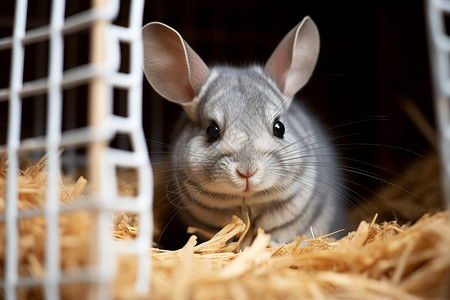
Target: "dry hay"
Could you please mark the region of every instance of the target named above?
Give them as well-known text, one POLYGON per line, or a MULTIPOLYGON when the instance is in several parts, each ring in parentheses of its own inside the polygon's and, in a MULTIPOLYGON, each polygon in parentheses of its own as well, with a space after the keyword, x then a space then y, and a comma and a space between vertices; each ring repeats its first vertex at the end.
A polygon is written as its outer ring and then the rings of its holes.
MULTIPOLYGON (((320 237, 310 240, 300 237, 293 243, 276 247, 269 247, 270 236, 260 231, 252 245, 240 252, 239 246, 245 236, 247 224, 236 217, 208 242, 198 245, 194 235, 183 249, 176 251, 167 251, 154 248, 148 250, 153 259, 152 299, 290 299, 309 298, 322 299, 326 298, 341 299, 441 299, 450 298, 449 278, 450 264, 450 222, 446 212, 431 215, 425 215, 412 226, 400 226, 396 222, 380 223, 362 221, 357 230, 338 241, 325 237, 320 237)), ((61 239, 61 265, 64 270, 88 264, 87 252, 92 222, 87 211, 61 215, 59 224, 61 239)), ((44 269, 43 257, 45 234, 45 221, 40 217, 19 221, 19 267, 21 275, 42 276, 44 269)), ((42 205, 45 200, 45 161, 41 162, 19 173, 19 209, 42 205)), ((118 275, 111 289, 115 294, 115 299, 131 299, 150 298, 135 295, 133 289, 136 260, 131 256, 119 256, 118 261, 118 275)), ((118 243, 136 237, 138 220, 125 214, 117 214, 114 223, 114 237, 118 243)), ((61 186, 61 202, 73 201, 82 191, 86 182, 82 178, 71 186, 61 186)), ((5 210, 6 169, 4 163, 0 172, 0 212, 5 210)), ((4 224, 0 224, 0 276, 3 277, 5 232, 4 224)), ((67 299, 80 299, 83 289, 78 289, 78 293, 63 292, 63 297, 67 299)), ((30 292, 20 294, 20 298, 42 298, 30 292)))

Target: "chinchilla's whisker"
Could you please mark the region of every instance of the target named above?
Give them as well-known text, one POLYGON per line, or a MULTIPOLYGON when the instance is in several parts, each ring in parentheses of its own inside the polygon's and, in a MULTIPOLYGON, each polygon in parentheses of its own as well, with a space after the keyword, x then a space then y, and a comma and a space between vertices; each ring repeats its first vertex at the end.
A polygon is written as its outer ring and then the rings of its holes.
POLYGON ((349 166, 336 166, 337 169, 347 173, 352 173, 358 175, 359 175, 387 184, 396 188, 404 192, 417 199, 419 197, 418 196, 404 188, 392 182, 387 179, 381 177, 372 172, 367 171, 357 168, 349 166))
POLYGON ((161 230, 157 244, 161 244, 166 232, 171 224, 176 218, 181 210, 180 208, 172 208, 172 210, 170 214, 168 214, 170 217, 164 225, 163 229, 161 230))
POLYGON ((393 145, 384 144, 376 143, 345 143, 341 144, 335 144, 335 148, 339 150, 359 148, 367 148, 372 147, 393 149, 395 150, 399 150, 403 152, 411 154, 417 157, 423 157, 422 155, 412 150, 406 148, 393 145))
MULTIPOLYGON (((345 199, 347 203, 351 205, 356 207, 355 203, 358 203, 364 199, 363 195, 362 195, 355 190, 351 188, 347 185, 341 182, 350 182, 350 180, 345 178, 334 179, 330 180, 326 180, 319 178, 317 178, 308 170, 303 173, 302 179, 307 178, 311 180, 317 180, 322 182, 328 185, 328 188, 339 195, 341 199, 345 199), (347 190, 347 193, 342 192, 347 190)), ((371 189, 367 187, 357 183, 354 184, 369 191, 377 195, 377 193, 371 189)))
POLYGON ((330 124, 330 125, 324 127, 325 132, 329 132, 333 131, 337 129, 341 129, 343 127, 348 127, 352 125, 359 125, 363 123, 375 122, 384 121, 388 121, 391 119, 386 116, 378 115, 370 115, 372 116, 368 116, 360 117, 348 120, 343 122, 339 122, 334 124, 330 124))

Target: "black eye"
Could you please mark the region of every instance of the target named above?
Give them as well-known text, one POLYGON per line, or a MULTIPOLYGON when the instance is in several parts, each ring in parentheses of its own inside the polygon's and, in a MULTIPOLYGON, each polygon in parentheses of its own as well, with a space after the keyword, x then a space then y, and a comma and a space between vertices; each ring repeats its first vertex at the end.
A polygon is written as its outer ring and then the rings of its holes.
POLYGON ((220 131, 217 125, 213 122, 207 127, 206 132, 206 137, 208 142, 211 143, 219 139, 220 135, 220 131))
POLYGON ((283 138, 285 132, 285 128, 283 123, 280 121, 276 121, 273 126, 273 132, 274 136, 275 136, 279 138, 283 138))

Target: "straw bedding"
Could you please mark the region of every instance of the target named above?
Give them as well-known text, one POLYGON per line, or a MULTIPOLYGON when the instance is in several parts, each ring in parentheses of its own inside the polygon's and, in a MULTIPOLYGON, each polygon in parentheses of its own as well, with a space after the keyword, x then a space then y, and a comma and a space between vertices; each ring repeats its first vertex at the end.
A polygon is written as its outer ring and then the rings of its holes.
MULTIPOLYGON (((179 251, 167 251, 154 248, 148 250, 153 259, 152 292, 151 297, 136 295, 133 290, 134 274, 136 259, 131 256, 121 256, 117 259, 118 275, 111 289, 116 299, 297 299, 301 298, 328 299, 441 299, 450 298, 450 222, 446 211, 430 215, 425 215, 412 225, 400 225, 395 222, 377 222, 375 217, 372 222, 361 221, 357 229, 338 241, 328 237, 320 237, 310 240, 300 237, 290 244, 273 247, 269 245, 270 236, 260 231, 251 246, 240 251, 240 243, 244 240, 248 223, 235 217, 208 242, 197 245, 195 236, 179 251)), ((65 270, 89 264, 87 249, 93 224, 89 213, 84 211, 61 215, 59 220, 61 245, 61 266, 65 270)), ((19 269, 21 275, 40 276, 44 273, 44 258, 45 222, 41 216, 19 221, 19 269)), ((19 209, 37 207, 45 201, 45 160, 20 172, 19 185, 19 209)), ((138 233, 138 218, 124 214, 117 214, 112 225, 114 239, 119 243, 136 237, 138 233)), ((83 191, 86 181, 81 177, 76 183, 61 185, 61 205, 77 198, 83 191)), ((5 210, 6 168, 4 158, 0 164, 0 212, 5 210)), ((0 222, 0 276, 4 277, 5 237, 5 226, 0 222)), ((62 296, 67 299, 82 297, 83 289, 78 289, 76 294, 69 292, 70 286, 62 286, 62 296)), ((20 298, 42 298, 42 291, 21 291, 20 298)))

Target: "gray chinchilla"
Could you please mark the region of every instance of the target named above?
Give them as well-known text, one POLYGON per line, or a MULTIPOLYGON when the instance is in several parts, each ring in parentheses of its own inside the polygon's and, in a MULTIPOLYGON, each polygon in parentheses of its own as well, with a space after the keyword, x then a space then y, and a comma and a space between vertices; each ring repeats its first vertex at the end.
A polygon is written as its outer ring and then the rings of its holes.
POLYGON ((169 186, 171 203, 175 208, 177 223, 209 230, 219 230, 234 214, 246 220, 245 212, 249 212, 252 229, 261 228, 272 236, 272 243, 277 244, 292 241, 294 237, 305 234, 310 235, 310 227, 317 234, 325 234, 343 228, 344 220, 342 211, 344 200, 342 195, 340 175, 335 152, 321 125, 312 114, 305 109, 299 99, 293 100, 295 95, 308 81, 314 69, 319 55, 320 41, 318 30, 311 18, 306 17, 289 32, 279 44, 264 67, 255 65, 241 68, 226 66, 208 67, 176 31, 166 25, 156 22, 150 23, 143 27, 144 55, 144 72, 151 86, 164 98, 180 105, 186 113, 186 117, 180 121, 171 167, 173 171, 169 186))

